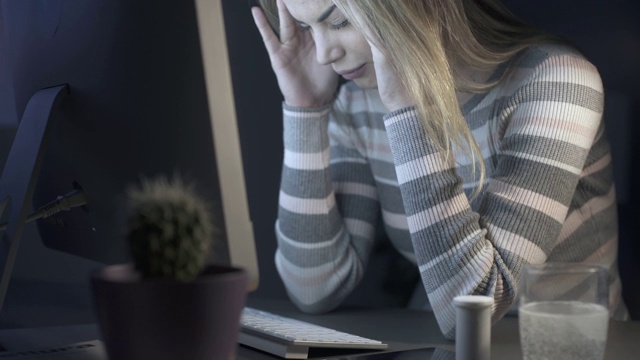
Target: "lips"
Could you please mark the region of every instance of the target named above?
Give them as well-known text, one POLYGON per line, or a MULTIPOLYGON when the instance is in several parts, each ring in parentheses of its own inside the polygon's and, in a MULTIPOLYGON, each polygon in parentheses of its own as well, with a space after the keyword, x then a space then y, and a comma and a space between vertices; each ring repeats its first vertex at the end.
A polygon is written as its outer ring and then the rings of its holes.
POLYGON ((342 77, 348 80, 353 80, 363 75, 366 70, 366 66, 367 64, 366 63, 354 69, 349 70, 340 72, 338 72, 342 77))

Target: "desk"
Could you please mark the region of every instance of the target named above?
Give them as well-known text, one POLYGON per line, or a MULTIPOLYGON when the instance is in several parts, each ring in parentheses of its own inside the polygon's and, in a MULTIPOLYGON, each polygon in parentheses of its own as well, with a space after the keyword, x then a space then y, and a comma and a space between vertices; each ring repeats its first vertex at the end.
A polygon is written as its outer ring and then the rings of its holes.
MULTIPOLYGON (((454 342, 446 339, 441 333, 433 313, 406 309, 379 309, 343 308, 331 313, 320 315, 302 314, 291 305, 281 301, 250 300, 248 305, 261 309, 340 330, 375 339, 388 343, 391 350, 395 349, 404 350, 413 349, 435 345, 442 348, 453 350, 455 346, 454 342)), ((605 360, 631 360, 640 359, 640 321, 627 322, 610 321, 605 360)), ((517 317, 505 317, 496 323, 492 328, 492 342, 491 355, 492 360, 516 360, 522 358, 517 317)), ((240 348, 238 359, 275 359, 270 356, 259 354, 248 349, 240 348)))
MULTIPOLYGON (((248 305, 257 308, 363 336, 377 339, 388 343, 391 350, 409 350, 434 345, 447 349, 454 349, 454 343, 444 338, 440 332, 433 313, 401 309, 379 309, 343 308, 329 314, 313 315, 300 313, 288 301, 275 301, 250 299, 248 305)), ((0 330, 0 341, 7 349, 61 346, 76 342, 87 341, 98 338, 99 334, 97 326, 92 324, 74 326, 31 329, 0 330)), ((640 322, 627 322, 611 321, 605 360, 624 360, 640 358, 640 322)), ((513 360, 522 358, 519 343, 518 322, 516 317, 505 317, 492 327, 492 360, 513 360)), ((238 360, 272 360, 278 358, 240 346, 238 350, 238 360)))

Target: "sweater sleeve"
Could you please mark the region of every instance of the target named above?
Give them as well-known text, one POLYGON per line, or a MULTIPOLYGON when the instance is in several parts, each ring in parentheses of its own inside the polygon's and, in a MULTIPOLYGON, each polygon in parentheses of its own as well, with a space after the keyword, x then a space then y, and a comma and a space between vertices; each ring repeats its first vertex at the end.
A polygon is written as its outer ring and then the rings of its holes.
POLYGON ((453 296, 473 294, 493 296, 495 300, 493 311, 494 322, 500 318, 516 300, 522 268, 527 263, 543 263, 556 244, 588 154, 600 125, 603 107, 603 89, 597 70, 583 58, 572 54, 550 56, 533 69, 532 73, 506 101, 507 116, 501 125, 506 129, 497 155, 495 171, 483 189, 477 211, 473 211, 469 200, 462 189, 462 178, 456 173, 454 160, 444 154, 425 136, 422 123, 412 107, 386 115, 385 121, 413 244, 424 286, 443 334, 449 338, 455 338, 455 310, 452 302, 453 296))
POLYGON ((362 275, 372 248, 379 208, 372 174, 368 162, 354 143, 347 125, 336 121, 336 114, 341 113, 333 106, 310 110, 295 109, 284 105, 284 160, 279 199, 279 209, 276 230, 278 245, 275 257, 277 269, 291 299, 302 311, 314 313, 329 311, 339 305, 358 283, 362 275))

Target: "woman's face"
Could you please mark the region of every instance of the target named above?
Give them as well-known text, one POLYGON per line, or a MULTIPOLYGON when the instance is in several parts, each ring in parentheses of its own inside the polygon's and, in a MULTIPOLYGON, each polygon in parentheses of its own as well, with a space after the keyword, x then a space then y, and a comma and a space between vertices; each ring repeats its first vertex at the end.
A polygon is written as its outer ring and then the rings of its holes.
POLYGON ((316 58, 319 63, 329 65, 339 74, 348 80, 352 80, 362 88, 375 88, 377 84, 373 61, 370 47, 364 37, 344 16, 335 6, 331 0, 283 0, 292 16, 304 30, 311 31, 316 47, 316 58))

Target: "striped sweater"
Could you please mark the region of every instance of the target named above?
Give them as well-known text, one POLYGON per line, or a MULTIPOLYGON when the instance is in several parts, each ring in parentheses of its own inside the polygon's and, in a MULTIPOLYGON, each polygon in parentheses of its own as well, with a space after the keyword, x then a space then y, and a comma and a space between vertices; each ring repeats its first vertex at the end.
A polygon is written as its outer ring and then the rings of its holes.
POLYGON ((602 83, 596 68, 578 53, 566 47, 547 45, 528 49, 497 70, 494 77, 511 68, 506 80, 489 92, 475 95, 460 107, 480 147, 486 166, 486 179, 481 194, 472 201, 468 200, 478 185, 469 157, 454 149, 453 158, 440 151, 428 137, 413 107, 387 114, 376 89, 361 89, 351 82, 343 85, 333 105, 318 109, 295 109, 284 104, 284 161, 276 229, 278 247, 275 258, 277 268, 292 301, 305 312, 326 312, 338 306, 358 283, 366 269, 378 221, 382 221, 388 238, 399 252, 417 265, 430 303, 444 336, 455 337, 455 311, 451 299, 458 295, 474 294, 494 296, 493 320, 501 318, 518 297, 519 280, 524 264, 551 261, 594 262, 608 267, 610 278, 610 309, 613 317, 623 319, 628 315, 621 299, 621 285, 617 269, 617 215, 609 146, 604 133, 602 83))

